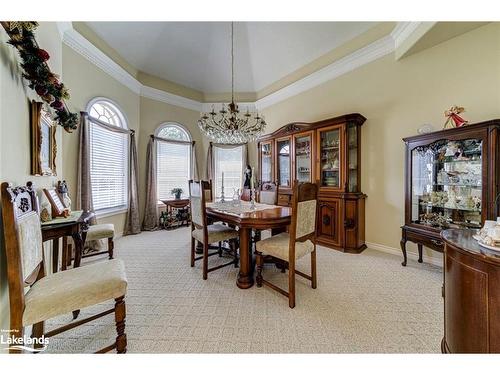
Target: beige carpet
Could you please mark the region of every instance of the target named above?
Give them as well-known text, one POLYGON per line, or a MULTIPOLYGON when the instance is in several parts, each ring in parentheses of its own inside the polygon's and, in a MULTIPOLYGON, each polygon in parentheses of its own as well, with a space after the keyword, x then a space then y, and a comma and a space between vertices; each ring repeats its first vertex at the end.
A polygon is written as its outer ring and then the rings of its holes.
MULTIPOLYGON (((202 281, 200 263, 194 268, 189 267, 189 230, 184 228, 173 231, 148 232, 116 240, 115 254, 125 261, 129 284, 127 298, 127 320, 128 352, 133 353, 343 353, 439 353, 443 327, 443 302, 441 296, 442 270, 437 267, 410 261, 406 269, 400 265, 400 257, 369 250, 360 255, 351 255, 318 247, 318 289, 313 290, 305 280, 298 277, 297 290, 297 307, 292 310, 283 296, 265 287, 240 290, 235 284, 237 270, 230 266, 211 273, 207 281, 202 281)), ((48 352, 80 353, 91 352, 112 342, 115 332, 112 315, 50 339, 48 352)), ((270 266, 265 269, 265 276, 285 286, 286 277, 270 266)), ((81 316, 85 317, 110 305, 106 304, 82 311, 81 316)), ((69 315, 48 323, 48 329, 71 320, 69 315)), ((299 261, 298 269, 309 270, 309 259, 299 261)), ((220 262, 218 257, 212 257, 211 261, 220 262)))

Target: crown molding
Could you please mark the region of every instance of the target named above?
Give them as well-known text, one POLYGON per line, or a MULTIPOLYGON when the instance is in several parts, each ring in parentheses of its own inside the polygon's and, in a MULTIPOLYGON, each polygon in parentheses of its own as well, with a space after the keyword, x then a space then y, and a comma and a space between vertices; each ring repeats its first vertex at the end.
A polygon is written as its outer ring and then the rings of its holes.
POLYGON ((63 43, 64 43, 99 68, 127 87, 136 94, 140 94, 142 85, 136 78, 131 75, 124 69, 91 43, 84 37, 74 29, 72 27, 64 30, 63 43))
POLYGON ((405 40, 409 38, 409 37, 423 22, 399 22, 394 29, 390 34, 394 41, 396 50, 405 40))
POLYGON ((63 41, 65 32, 68 30, 72 29, 72 22, 56 22, 56 24, 58 31, 59 32, 61 41, 63 41))
POLYGON ((346 56, 323 68, 267 96, 256 101, 256 108, 263 109, 291 97, 301 93, 326 82, 332 80, 357 68, 384 56, 394 51, 394 41, 392 37, 388 35, 346 56))
MULTIPOLYGON (((352 53, 301 79, 254 102, 239 103, 241 109, 260 110, 334 79, 355 69, 393 52, 405 40, 414 32, 421 22, 400 22, 390 34, 352 53)), ((184 108, 201 112, 211 110, 212 105, 220 107, 220 103, 205 103, 201 102, 144 85, 90 42, 73 28, 71 22, 58 22, 58 30, 63 36, 62 42, 138 95, 184 108)))
POLYGON ((205 103, 203 103, 177 95, 161 90, 147 86, 141 84, 140 94, 141 96, 166 103, 188 109, 194 110, 200 112, 202 111, 202 108, 205 103))

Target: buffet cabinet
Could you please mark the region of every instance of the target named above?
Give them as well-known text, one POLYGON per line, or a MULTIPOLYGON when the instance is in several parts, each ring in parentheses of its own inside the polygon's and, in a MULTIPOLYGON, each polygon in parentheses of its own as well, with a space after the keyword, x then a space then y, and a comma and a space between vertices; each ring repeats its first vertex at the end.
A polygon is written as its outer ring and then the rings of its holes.
POLYGON ((476 231, 451 229, 442 231, 441 236, 445 245, 444 268, 444 336, 441 343, 442 353, 500 353, 500 252, 481 247, 473 237, 476 231))
POLYGON ((499 140, 500 120, 492 120, 457 128, 444 130, 403 139, 406 147, 405 223, 402 228, 401 249, 403 253, 403 267, 407 264, 406 243, 410 240, 418 245, 419 257, 418 261, 422 263, 422 250, 424 246, 443 253, 444 245, 439 233, 445 229, 479 229, 486 219, 496 219, 499 212, 498 195, 499 187, 500 159, 499 140))
POLYGON ((350 114, 313 123, 292 123, 284 126, 272 133, 260 138, 258 143, 259 177, 261 182, 276 182, 278 186, 278 204, 287 206, 291 204, 292 188, 293 181, 319 183, 319 194, 317 224, 317 240, 319 244, 346 252, 359 253, 365 249, 365 195, 360 191, 361 181, 361 126, 366 120, 361 114, 350 114))

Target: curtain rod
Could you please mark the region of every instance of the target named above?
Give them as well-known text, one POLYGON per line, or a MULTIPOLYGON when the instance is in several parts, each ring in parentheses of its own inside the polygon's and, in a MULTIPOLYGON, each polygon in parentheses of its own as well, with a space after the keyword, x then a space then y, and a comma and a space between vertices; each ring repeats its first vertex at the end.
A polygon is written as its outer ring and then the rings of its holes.
POLYGON ((152 134, 151 133, 150 138, 156 140, 169 143, 186 144, 195 145, 195 141, 187 141, 175 140, 159 137, 152 134))
POLYGON ((86 116, 89 120, 90 121, 96 123, 96 124, 101 126, 112 131, 123 133, 123 134, 128 133, 132 135, 135 135, 135 130, 133 129, 124 128, 109 124, 102 121, 94 117, 89 115, 88 112, 81 111, 81 115, 86 116))

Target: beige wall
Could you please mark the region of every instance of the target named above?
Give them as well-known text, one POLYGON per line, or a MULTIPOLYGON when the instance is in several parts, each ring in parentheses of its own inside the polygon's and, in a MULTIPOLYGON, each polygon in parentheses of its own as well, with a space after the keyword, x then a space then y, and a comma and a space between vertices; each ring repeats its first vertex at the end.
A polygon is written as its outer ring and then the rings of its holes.
MULTIPOLYGON (((41 100, 25 84, 21 78, 21 69, 18 64, 19 58, 16 50, 5 42, 9 39, 2 28, 0 34, 0 182, 6 181, 16 184, 24 184, 29 180, 33 181, 38 190, 45 187, 53 186, 60 177, 38 177, 30 175, 30 131, 28 102, 32 99, 41 100)), ((52 71, 60 75, 62 74, 62 58, 60 37, 56 25, 52 23, 41 23, 36 32, 36 37, 41 48, 47 50, 50 55, 49 65, 52 71)), ((3 239, 0 237, 0 329, 8 329, 9 321, 9 307, 5 252, 3 248, 3 239)), ((63 169, 63 156, 59 148, 56 160, 56 168, 59 174, 63 169)), ((56 135, 57 143, 61 144, 63 129, 58 127, 56 135)))
MULTIPOLYGON (((89 101, 96 97, 105 97, 114 101, 123 112, 126 118, 128 127, 139 133, 139 108, 140 102, 139 95, 120 83, 69 47, 62 45, 63 69, 65 84, 70 88, 71 98, 68 103, 74 111, 85 111, 89 101)), ((78 146, 78 131, 73 134, 63 134, 63 156, 65 161, 63 173, 70 189, 70 196, 76 198, 78 146)), ((117 233, 122 233, 125 220, 125 213, 97 219, 100 222, 109 222, 115 224, 117 233)), ((139 155, 142 150, 138 150, 139 155)))
MULTIPOLYGON (((454 104, 463 105, 467 110, 465 117, 473 122, 500 117, 500 23, 485 26, 426 50, 397 61, 390 55, 317 87, 264 110, 270 132, 287 123, 295 121, 315 121, 352 112, 359 112, 369 119, 363 127, 362 176, 362 189, 367 195, 367 241, 397 248, 400 237, 400 226, 403 222, 403 202, 404 146, 400 138, 415 134, 420 125, 430 123, 437 131, 444 122, 443 110, 454 104)), ((71 94, 70 109, 77 111, 84 110, 89 100, 97 96, 109 97, 122 109, 127 119, 129 127, 137 131, 140 209, 142 219, 145 191, 145 161, 148 138, 161 123, 171 121, 185 125, 197 143, 197 153, 200 175, 204 177, 208 144, 197 128, 198 112, 140 97, 62 43, 55 23, 42 23, 36 33, 38 42, 51 56, 49 63, 54 72, 60 73, 71 94)), ((0 33, 0 181, 8 180, 18 184, 31 180, 40 188, 50 186, 63 177, 68 181, 72 198, 76 196, 78 133, 68 134, 59 127, 57 132, 58 150, 57 164, 58 176, 53 178, 30 176, 28 99, 36 97, 31 90, 25 87, 20 77, 17 52, 6 44, 5 32, 0 33)), ((0 329, 8 326, 8 300, 4 250, 0 248, 0 329)), ((105 217, 102 221, 113 222, 120 232, 123 227, 125 214, 105 217)), ((249 149, 251 160, 256 161, 255 145, 249 149)))
POLYGON ((138 154, 139 172, 139 195, 141 219, 143 214, 145 198, 146 172, 146 153, 149 136, 155 133, 155 131, 162 123, 169 122, 173 122, 178 123, 187 129, 196 143, 196 154, 200 177, 204 177, 206 165, 206 158, 208 147, 208 141, 201 133, 197 125, 199 117, 199 112, 174 106, 169 104, 142 97, 140 103, 140 120, 141 126, 140 130, 138 154))
MULTIPOLYGON (((443 111, 455 104, 466 107, 464 117, 474 122, 500 117, 500 23, 495 23, 477 29, 396 62, 393 54, 387 56, 329 82, 263 110, 268 125, 267 132, 271 132, 284 124, 295 121, 315 121, 358 111, 368 119, 362 129, 362 191, 368 195, 366 203, 366 241, 399 249, 400 227, 404 221, 404 150, 403 137, 417 134, 417 129, 424 124, 432 124, 435 130, 440 130, 444 122, 443 111)), ((253 158, 254 164, 256 159, 253 151, 253 158)))

